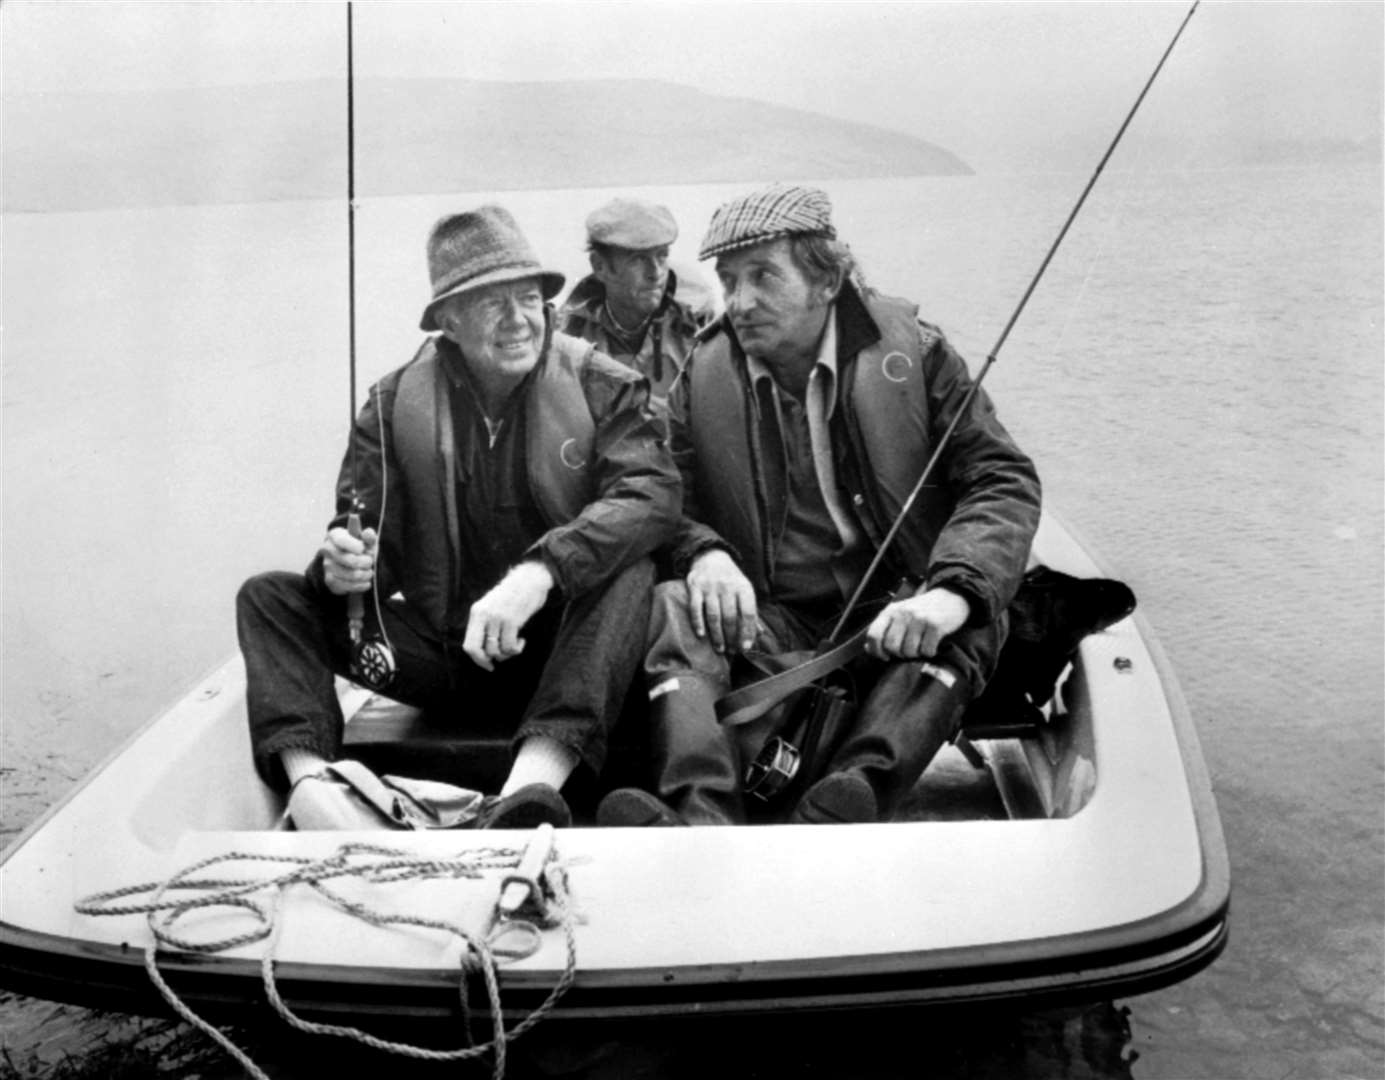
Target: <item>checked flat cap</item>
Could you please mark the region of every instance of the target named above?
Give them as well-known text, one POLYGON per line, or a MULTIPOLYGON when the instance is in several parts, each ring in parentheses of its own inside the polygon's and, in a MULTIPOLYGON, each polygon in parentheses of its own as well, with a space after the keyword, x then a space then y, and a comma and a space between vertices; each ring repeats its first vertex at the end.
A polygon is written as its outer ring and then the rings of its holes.
POLYGON ((723 204, 714 212, 698 255, 699 260, 707 260, 728 251, 782 237, 798 234, 821 234, 833 239, 837 235, 831 221, 831 203, 825 192, 815 188, 793 185, 775 184, 723 204))

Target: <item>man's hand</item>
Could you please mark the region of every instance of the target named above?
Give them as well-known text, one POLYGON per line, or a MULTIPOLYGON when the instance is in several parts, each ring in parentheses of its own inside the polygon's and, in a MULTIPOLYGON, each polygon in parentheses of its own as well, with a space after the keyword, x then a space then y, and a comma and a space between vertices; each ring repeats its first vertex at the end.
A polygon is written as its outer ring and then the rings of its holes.
POLYGON ((757 605, 753 586, 728 553, 720 549, 712 549, 701 554, 693 561, 686 578, 689 595, 689 606, 693 628, 699 638, 709 637, 716 652, 725 653, 727 649, 745 651, 753 645, 758 629, 757 605))
POLYGON ((521 654, 526 642, 519 635, 529 619, 543 607, 555 583, 551 572, 543 562, 530 561, 517 564, 488 592, 471 606, 462 649, 472 661, 487 671, 494 671, 494 663, 521 654))
POLYGON ((329 531, 320 548, 323 559, 324 580, 328 590, 337 595, 365 592, 373 581, 375 556, 378 538, 375 529, 365 529, 359 538, 352 536, 346 528, 338 526, 329 531))
POLYGON ((935 655, 943 639, 963 626, 970 616, 970 603, 958 593, 939 587, 907 599, 893 602, 883 609, 867 629, 866 653, 881 659, 907 659, 930 658, 935 655))

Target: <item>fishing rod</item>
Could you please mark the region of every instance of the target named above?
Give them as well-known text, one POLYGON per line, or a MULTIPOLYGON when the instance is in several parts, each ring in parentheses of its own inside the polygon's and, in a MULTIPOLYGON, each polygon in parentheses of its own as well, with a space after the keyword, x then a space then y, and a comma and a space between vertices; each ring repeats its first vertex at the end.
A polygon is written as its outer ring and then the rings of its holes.
MULTIPOLYGON (((351 422, 348 454, 351 480, 351 500, 347 523, 348 532, 355 538, 362 537, 362 528, 357 481, 357 459, 354 426, 356 414, 356 379, 355 255, 354 116, 353 37, 352 3, 346 3, 347 25, 347 156, 348 186, 348 312, 349 334, 349 415, 351 422)), ((349 638, 354 650, 363 640, 364 615, 364 599, 360 592, 351 592, 347 601, 349 638)))
MULTIPOLYGON (((350 417, 348 452, 351 487, 346 527, 350 535, 359 539, 363 533, 361 516, 362 504, 358 493, 357 442, 355 435, 357 374, 356 347, 355 257, 354 107, 353 4, 347 0, 347 114, 348 238, 349 401, 350 417)), ((396 669, 394 655, 387 637, 365 635, 364 596, 362 592, 349 592, 347 596, 347 621, 353 677, 375 690, 382 690, 392 682, 396 669)), ((377 564, 372 575, 370 588, 375 599, 376 617, 383 636, 383 623, 379 611, 377 564)), ((383 481, 382 477, 382 502, 378 526, 383 527, 383 481)))
POLYGON ((830 645, 837 641, 889 548, 938 463, 960 420, 968 411, 979 388, 1080 210, 1201 1, 1194 1, 1100 161, 990 352, 914 486, 880 545, 848 603, 823 645, 830 645))

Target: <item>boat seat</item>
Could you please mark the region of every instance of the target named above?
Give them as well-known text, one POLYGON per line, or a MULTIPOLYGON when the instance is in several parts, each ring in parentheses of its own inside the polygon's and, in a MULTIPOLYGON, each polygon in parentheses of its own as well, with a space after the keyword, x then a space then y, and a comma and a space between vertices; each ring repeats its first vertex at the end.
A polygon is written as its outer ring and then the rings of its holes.
MULTIPOLYGON (((419 709, 375 693, 349 717, 343 736, 343 756, 361 761, 378 774, 435 780, 486 792, 498 792, 509 772, 512 761, 513 721, 491 716, 472 716, 461 726, 454 717, 419 709)), ((579 770, 563 789, 576 814, 591 809, 601 793, 614 787, 641 784, 651 752, 633 706, 643 707, 643 694, 632 696, 610 738, 606 764, 599 778, 591 775, 589 770, 579 770)))
POLYGON ((510 765, 509 733, 498 726, 472 721, 463 730, 454 720, 374 694, 350 719, 344 730, 343 756, 361 761, 377 773, 442 781, 481 790, 494 790, 504 780, 510 765))
POLYGON ((961 723, 960 734, 970 740, 990 740, 1016 738, 1036 738, 1048 722, 1044 712, 1026 702, 1022 705, 1003 710, 984 709, 970 710, 964 715, 961 723))

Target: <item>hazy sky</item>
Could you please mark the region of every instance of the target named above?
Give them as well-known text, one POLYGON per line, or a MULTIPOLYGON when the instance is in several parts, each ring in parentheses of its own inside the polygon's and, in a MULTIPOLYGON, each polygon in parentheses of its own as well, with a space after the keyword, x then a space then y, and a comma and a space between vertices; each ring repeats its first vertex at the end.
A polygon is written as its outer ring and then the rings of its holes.
MULTIPOLYGON (((628 77, 665 79, 732 96, 748 96, 904 130, 942 144, 981 166, 1018 148, 1051 141, 1102 144, 1110 138, 1191 4, 1187 3, 942 3, 847 0, 710 3, 599 0, 556 2, 358 3, 354 7, 356 73, 362 76, 442 76, 521 80, 628 77)), ((1385 4, 1370 2, 1279 3, 1262 0, 1204 0, 1141 113, 1141 130, 1148 135, 1196 137, 1365 137, 1380 131, 1385 4)), ((147 88, 343 76, 346 4, 321 2, 150 2, 6 0, 0 12, 4 91, 147 88)))

